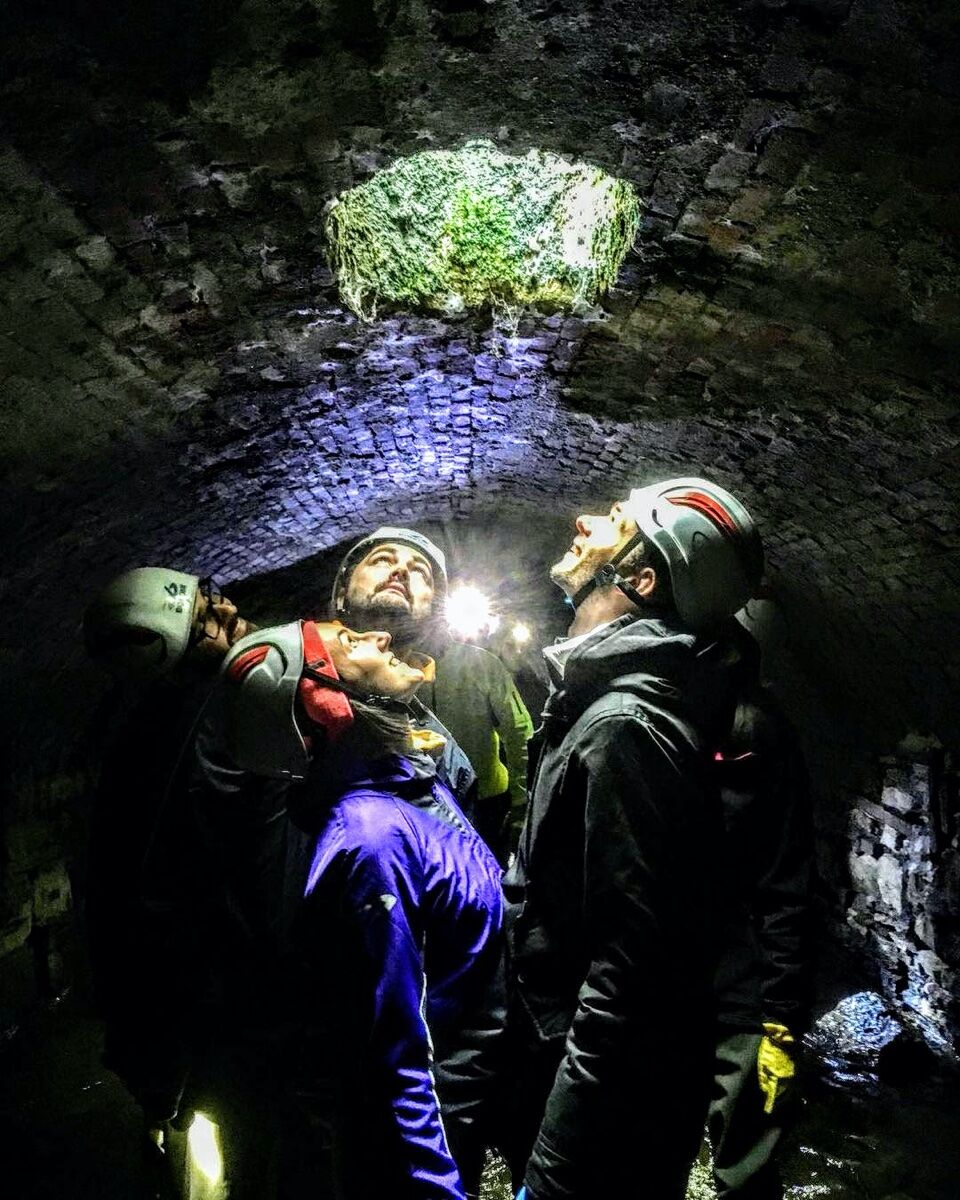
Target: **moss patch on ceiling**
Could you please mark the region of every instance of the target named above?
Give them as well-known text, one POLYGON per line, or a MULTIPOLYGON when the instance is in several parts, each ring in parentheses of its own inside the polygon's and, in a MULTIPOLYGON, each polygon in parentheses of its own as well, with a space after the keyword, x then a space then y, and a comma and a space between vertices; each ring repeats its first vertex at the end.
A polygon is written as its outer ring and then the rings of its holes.
POLYGON ((641 205, 633 186, 585 163, 570 162, 552 154, 533 151, 522 157, 504 155, 491 142, 473 141, 455 151, 430 151, 400 160, 365 183, 340 195, 328 214, 326 228, 343 300, 363 319, 373 319, 379 307, 437 311, 446 314, 483 307, 506 310, 528 307, 565 309, 582 300, 593 301, 611 285, 640 225, 641 205))

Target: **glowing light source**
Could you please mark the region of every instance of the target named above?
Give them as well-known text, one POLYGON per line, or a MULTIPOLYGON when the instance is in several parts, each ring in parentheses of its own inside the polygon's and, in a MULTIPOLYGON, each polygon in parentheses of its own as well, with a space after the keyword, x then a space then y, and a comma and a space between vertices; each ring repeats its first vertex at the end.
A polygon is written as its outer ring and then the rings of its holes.
POLYGON ((499 624, 499 618, 491 610, 489 600, 478 588, 468 585, 464 585, 455 589, 448 597, 445 611, 448 624, 452 632, 466 638, 477 637, 494 632, 499 624))
POLYGON ((201 1113, 197 1113, 188 1131, 188 1144, 192 1162, 211 1185, 217 1184, 222 1176, 222 1163, 217 1126, 201 1113))
POLYGON ((523 622, 516 622, 511 631, 514 642, 519 648, 528 644, 532 636, 532 632, 529 626, 523 622))
POLYGON ((448 314, 485 305, 510 311, 529 305, 558 309, 568 308, 579 301, 593 301, 612 284, 639 227, 641 204, 633 187, 594 166, 533 150, 523 157, 503 154, 491 141, 473 141, 454 151, 429 151, 400 160, 359 186, 341 194, 329 212, 326 225, 343 299, 361 318, 373 319, 379 305, 430 309, 448 314))

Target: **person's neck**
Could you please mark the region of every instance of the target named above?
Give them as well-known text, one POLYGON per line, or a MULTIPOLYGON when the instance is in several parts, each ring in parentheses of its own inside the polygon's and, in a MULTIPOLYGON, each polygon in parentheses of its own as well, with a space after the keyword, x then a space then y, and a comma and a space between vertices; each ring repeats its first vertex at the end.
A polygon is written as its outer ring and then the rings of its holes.
POLYGON ((597 589, 588 596, 576 611, 567 633, 570 638, 584 635, 596 628, 634 610, 634 605, 616 589, 597 589))
POLYGON ((422 650, 429 638, 430 626, 428 621, 415 621, 404 613, 399 613, 394 610, 385 610, 375 606, 363 606, 358 605, 350 608, 344 615, 343 619, 355 629, 379 629, 391 633, 391 648, 398 658, 405 661, 408 654, 422 650))

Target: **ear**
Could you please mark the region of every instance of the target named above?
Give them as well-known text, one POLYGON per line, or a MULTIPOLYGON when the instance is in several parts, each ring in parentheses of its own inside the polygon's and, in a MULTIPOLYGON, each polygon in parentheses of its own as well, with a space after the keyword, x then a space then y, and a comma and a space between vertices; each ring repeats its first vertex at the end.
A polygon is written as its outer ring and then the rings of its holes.
POLYGON ((655 569, 649 566, 645 566, 640 570, 627 576, 627 580, 640 595, 645 597, 653 595, 657 585, 657 579, 655 569))

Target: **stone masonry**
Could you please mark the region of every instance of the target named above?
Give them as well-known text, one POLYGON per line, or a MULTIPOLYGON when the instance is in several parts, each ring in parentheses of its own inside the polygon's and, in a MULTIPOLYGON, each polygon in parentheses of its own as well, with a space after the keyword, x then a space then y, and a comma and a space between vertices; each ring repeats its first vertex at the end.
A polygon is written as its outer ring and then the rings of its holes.
MULTIPOLYGON (((381 521, 436 522, 482 540, 507 508, 531 553, 562 548, 572 514, 662 474, 706 473, 735 490, 762 521, 770 583, 789 633, 788 671, 776 682, 807 743, 823 831, 846 821, 837 781, 859 781, 913 729, 960 747, 958 284, 960 73, 955 5, 907 0, 688 0, 244 0, 80 0, 67 4, 14 6, 0 50, 0 520, 4 549, 0 614, 1 703, 8 774, 0 820, 0 925, 15 941, 44 905, 31 889, 51 870, 77 870, 94 757, 89 728, 107 686, 85 664, 78 628, 84 601, 117 570, 160 561, 244 585, 303 567, 296 593, 308 592, 313 560, 381 521), (516 156, 535 148, 589 162, 637 187, 645 216, 616 284, 599 303, 497 325, 486 311, 447 318, 398 310, 361 322, 341 301, 323 229, 331 200, 401 157, 477 138, 516 156)), ((840 869, 827 874, 835 906, 844 882, 840 869)))
POLYGON ((958 838, 958 779, 955 760, 933 751, 923 759, 890 759, 884 764, 879 795, 860 798, 851 812, 849 861, 851 897, 846 919, 851 940, 879 966, 882 990, 909 1014, 932 1044, 960 1050, 960 845, 958 838))

